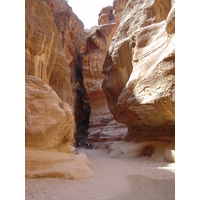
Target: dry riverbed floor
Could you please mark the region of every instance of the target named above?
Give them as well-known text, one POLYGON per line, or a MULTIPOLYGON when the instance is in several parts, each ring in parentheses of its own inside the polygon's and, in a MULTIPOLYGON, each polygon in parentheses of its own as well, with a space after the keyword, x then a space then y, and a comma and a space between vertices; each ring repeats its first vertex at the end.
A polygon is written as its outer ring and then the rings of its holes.
POLYGON ((175 200, 175 163, 159 162, 153 162, 149 160, 125 159, 112 157, 104 150, 97 149, 87 150, 80 147, 79 152, 87 155, 92 164, 92 169, 96 176, 82 180, 70 180, 55 178, 48 178, 26 179, 25 182, 25 196, 26 200, 32 199, 39 200, 91 200, 89 199, 98 200, 170 200, 175 200))

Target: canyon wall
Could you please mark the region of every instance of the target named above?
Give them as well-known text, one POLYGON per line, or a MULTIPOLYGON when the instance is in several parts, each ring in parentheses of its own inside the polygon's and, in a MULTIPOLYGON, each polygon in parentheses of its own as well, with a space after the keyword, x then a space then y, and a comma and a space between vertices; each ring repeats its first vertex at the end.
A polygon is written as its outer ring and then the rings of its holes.
POLYGON ((25 61, 25 75, 32 75, 37 77, 44 81, 49 86, 54 89, 63 102, 69 103, 71 107, 73 107, 74 97, 72 92, 71 75, 70 69, 67 64, 67 60, 63 51, 58 35, 57 28, 53 20, 49 9, 45 2, 46 1, 35 1, 31 3, 29 0, 26 0, 25 5, 25 61))
POLYGON ((55 22, 60 40, 66 56, 67 66, 69 66, 71 71, 71 81, 76 81, 76 63, 81 51, 85 48, 86 40, 84 34, 84 26, 82 22, 73 12, 71 7, 67 4, 65 0, 44 0, 46 1, 48 5, 55 22))
MULTIPOLYGON (((74 141, 74 135, 76 127, 74 110, 76 106, 75 101, 77 87, 74 81, 76 81, 76 60, 78 60, 78 52, 76 58, 75 51, 79 52, 84 42, 80 36, 81 43, 78 45, 72 40, 65 43, 65 39, 59 37, 60 30, 55 22, 54 13, 58 18, 57 23, 68 15, 64 10, 69 7, 65 1, 54 1, 61 4, 61 7, 57 5, 54 10, 53 3, 47 2, 43 0, 37 0, 33 1, 27 0, 25 2, 25 99, 25 135, 26 157, 26 177, 61 177, 75 179, 87 178, 94 175, 90 168, 90 163, 84 154, 75 155, 75 149, 73 145, 74 141), (57 12, 57 8, 62 8, 61 17, 57 12), (72 168, 65 168, 70 165, 72 168), (71 52, 74 53, 72 59, 71 52), (68 50, 70 45, 70 53, 68 50)), ((69 23, 76 22, 79 18, 70 18, 69 23)), ((66 26, 67 31, 70 27, 66 26)), ((72 29, 75 24, 72 24, 72 29)), ((79 40, 75 38, 74 40, 79 40)))
MULTIPOLYGON (((105 93, 109 108, 117 121, 126 124, 128 128, 128 133, 123 139, 130 142, 161 141, 168 143, 174 142, 175 130, 175 3, 170 0, 150 0, 148 1, 138 0, 128 2, 125 8, 119 25, 109 47, 103 67, 103 72, 105 75, 102 87, 105 93)), ((153 154, 155 147, 155 143, 151 143, 146 150, 144 144, 144 153, 150 151, 149 154, 153 154)))
POLYGON ((104 142, 109 141, 120 140, 122 136, 126 133, 126 128, 123 124, 116 122, 109 110, 107 104, 106 98, 101 86, 103 81, 104 76, 102 72, 103 68, 103 64, 106 57, 106 53, 110 44, 111 40, 114 35, 119 23, 122 12, 128 0, 116 0, 113 2, 113 6, 109 6, 104 8, 100 11, 98 20, 99 26, 92 27, 88 33, 86 48, 84 55, 83 61, 82 61, 84 81, 85 86, 89 103, 91 107, 91 113, 89 121, 88 140, 91 142, 104 142))
POLYGON ((26 147, 33 147, 39 149, 51 149, 55 148, 62 143, 66 143, 66 146, 68 146, 68 152, 70 152, 70 143, 74 137, 75 126, 74 117, 73 111, 69 104, 61 100, 53 89, 38 77, 30 75, 26 75, 25 82, 25 143, 26 147))
POLYGON ((67 59, 67 66, 69 66, 71 73, 71 82, 75 83, 73 84, 74 95, 74 104, 76 127, 77 127, 75 137, 76 141, 80 143, 85 144, 87 137, 87 130, 89 127, 89 123, 90 107, 86 97, 86 93, 83 80, 82 69, 82 53, 85 48, 86 42, 86 36, 84 30, 84 26, 82 22, 73 12, 71 7, 67 4, 65 0, 45 0, 49 7, 58 31, 58 34, 67 59))
POLYGON ((42 148, 52 148, 59 145, 62 139, 64 139, 64 135, 69 135, 66 137, 71 138, 67 142, 72 141, 74 132, 75 130, 73 110, 74 104, 74 95, 72 90, 73 86, 70 80, 71 78, 71 74, 63 49, 61 45, 56 26, 50 13, 50 11, 45 1, 33 1, 26 0, 25 6, 25 35, 26 39, 25 44, 25 64, 26 86, 26 105, 25 103, 26 110, 25 114, 26 120, 26 146, 31 146, 38 145, 42 148), (64 130, 65 134, 60 134, 61 129, 68 123, 72 124, 71 128, 69 132, 64 130), (63 116, 62 123, 59 122, 59 118, 55 118, 55 113, 60 112, 59 109, 62 109, 63 116), (62 135, 59 140, 54 140, 56 136, 48 137, 47 133, 51 135, 48 130, 52 130, 52 134, 56 133, 56 135, 62 135), (52 111, 50 111, 51 103, 47 104, 52 98, 52 111), (41 128, 37 128, 36 124, 33 120, 39 123, 41 128), (49 121, 49 113, 51 113, 53 119, 49 121), (65 105, 70 111, 65 113, 65 105), (41 136, 47 139, 36 139, 41 136), (53 127, 59 126, 53 131, 53 127), (36 142, 40 140, 40 145, 36 142), (54 107, 54 103, 58 105, 54 107), (69 112, 70 113, 71 117, 69 118, 69 112), (70 118, 69 122, 66 120, 70 118), (34 138, 37 140, 35 143, 34 138), (55 90, 55 93, 51 92, 55 90))

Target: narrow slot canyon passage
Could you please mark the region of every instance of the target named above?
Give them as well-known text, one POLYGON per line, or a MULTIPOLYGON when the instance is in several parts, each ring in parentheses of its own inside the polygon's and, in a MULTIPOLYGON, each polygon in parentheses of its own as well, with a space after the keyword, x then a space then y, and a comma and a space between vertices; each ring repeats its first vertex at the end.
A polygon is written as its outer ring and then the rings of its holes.
POLYGON ((175 2, 170 0, 159 1, 155 0, 142 1, 138 0, 113 0, 111 4, 98 9, 97 18, 97 25, 89 27, 81 21, 70 5, 71 0, 25 0, 25 34, 26 38, 25 53, 25 153, 25 194, 26 200, 55 200, 91 200, 175 200, 175 194, 175 2), (91 148, 85 144, 93 145, 91 148))
POLYGON ((77 61, 76 59, 75 67, 76 71, 75 74, 76 76, 75 81, 75 91, 76 95, 75 100, 75 115, 76 127, 75 140, 75 146, 79 145, 84 146, 85 146, 86 143, 88 138, 89 120, 91 110, 90 107, 86 94, 86 90, 85 90, 83 77, 82 70, 82 60, 81 55, 79 55, 77 61))

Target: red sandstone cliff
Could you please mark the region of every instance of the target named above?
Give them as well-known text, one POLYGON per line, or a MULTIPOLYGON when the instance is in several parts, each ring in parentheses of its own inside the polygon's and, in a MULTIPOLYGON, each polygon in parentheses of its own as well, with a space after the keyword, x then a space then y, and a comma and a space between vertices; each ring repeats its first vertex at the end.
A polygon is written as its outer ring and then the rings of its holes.
POLYGON ((103 66, 104 61, 106 57, 106 53, 110 44, 111 40, 114 35, 116 30, 119 23, 120 17, 125 6, 128 0, 120 1, 122 0, 116 0, 113 2, 113 6, 109 6, 102 9, 99 14, 99 21, 98 19, 99 26, 91 28, 88 34, 87 42, 83 60, 82 62, 83 70, 84 82, 87 93, 88 100, 90 104, 91 108, 90 122, 89 127, 88 134, 88 140, 94 142, 102 142, 106 141, 119 140, 126 133, 126 129, 124 125, 116 122, 113 117, 108 108, 106 98, 101 86, 103 81, 104 75, 102 74, 103 66))

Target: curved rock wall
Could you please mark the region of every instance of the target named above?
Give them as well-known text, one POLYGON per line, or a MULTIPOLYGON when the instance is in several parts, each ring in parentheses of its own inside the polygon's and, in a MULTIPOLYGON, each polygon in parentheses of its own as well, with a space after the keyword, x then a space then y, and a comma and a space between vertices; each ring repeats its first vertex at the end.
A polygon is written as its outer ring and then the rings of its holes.
POLYGON ((55 148, 62 143, 68 143, 72 141, 74 136, 75 126, 73 111, 68 103, 63 103, 54 90, 39 78, 31 75, 26 75, 25 84, 25 90, 26 94, 25 99, 25 122, 26 120, 25 127, 25 145, 28 147, 34 147, 38 149, 51 149, 55 148))
POLYGON ((83 80, 82 69, 82 56, 81 52, 85 49, 86 41, 84 29, 84 26, 82 22, 73 12, 71 7, 67 4, 65 0, 45 0, 47 3, 50 9, 56 25, 61 43, 64 50, 67 62, 67 66, 69 66, 71 73, 71 82, 75 83, 73 84, 74 98, 74 102, 75 118, 77 126, 77 130, 75 136, 76 141, 81 143, 85 143, 87 139, 87 131, 89 124, 90 107, 86 97, 86 93, 83 80))
POLYGON ((137 141, 153 140, 156 139, 165 140, 165 136, 167 137, 166 141, 170 140, 168 136, 174 141, 175 119, 175 19, 175 4, 171 4, 171 0, 163 0, 165 1, 153 0, 145 1, 139 0, 134 1, 129 1, 124 10, 119 26, 108 50, 103 69, 105 76, 103 83, 103 89, 106 95, 108 105, 116 120, 127 125, 128 129, 128 133, 125 138, 128 141, 132 140, 137 141))
POLYGON ((67 61, 67 66, 69 66, 71 70, 72 75, 71 80, 75 82, 76 80, 76 67, 75 63, 77 60, 80 53, 80 50, 85 47, 86 43, 86 41, 84 35, 84 26, 82 22, 73 12, 71 7, 67 4, 65 0, 45 0, 49 6, 50 9, 56 25, 61 43, 65 53, 67 61))
POLYGON ((64 52, 59 39, 57 29, 54 22, 49 9, 45 1, 33 1, 26 0, 25 5, 25 61, 25 75, 33 75, 43 80, 46 84, 51 86, 56 92, 63 102, 69 102, 72 107, 73 105, 72 85, 70 81, 71 75, 64 52))
MULTIPOLYGON (((33 2, 29 0, 26 0, 25 5, 25 26, 26 24, 25 32, 26 36, 25 47, 25 74, 35 76, 35 81, 32 77, 32 83, 26 81, 26 146, 39 147, 44 149, 54 147, 59 144, 65 136, 71 138, 70 141, 72 141, 75 128, 74 129, 73 116, 73 108, 74 102, 71 79, 71 75, 63 49, 61 45, 56 26, 54 22, 50 11, 45 1, 39 0, 33 2), (56 110, 61 113, 59 106, 52 108, 55 111, 50 112, 47 108, 51 109, 48 104, 51 98, 57 106, 59 104, 61 105, 68 104, 71 111, 70 113, 71 117, 63 114, 61 124, 58 119, 48 121, 49 117, 56 117, 56 110), (72 125, 71 130, 66 130, 57 138, 59 130, 56 129, 61 129, 68 118, 69 117, 69 121, 72 125), (47 130, 44 129, 51 129, 50 134, 55 143, 49 144, 49 139, 42 139, 43 143, 40 144, 40 139, 36 138, 46 137, 47 130), (57 98, 49 91, 54 90, 58 96, 57 98), (42 107, 43 107, 48 110, 43 110, 42 107), (51 127, 57 127, 55 130, 51 127), (34 128, 35 124, 39 124, 34 128), (54 131, 55 136, 52 136, 54 131), (52 114, 49 116, 49 112, 52 114)), ((65 113, 65 110, 61 111, 65 113)))
POLYGON ((78 23, 78 18, 70 18, 71 9, 64 0, 56 1, 34 0, 36 1, 26 0, 25 3, 25 94, 26 99, 25 104, 25 135, 26 157, 26 177, 34 178, 39 177, 52 177, 74 179, 81 179, 90 177, 94 175, 90 168, 90 164, 87 158, 84 154, 75 155, 75 148, 71 145, 74 141, 75 126, 74 111, 76 92, 77 88, 75 82, 77 78, 76 76, 77 58, 84 42, 77 44, 82 39, 81 34, 84 31, 72 30, 76 23, 81 24, 80 19, 78 23))
POLYGON ((92 142, 102 142, 115 140, 119 140, 126 132, 126 127, 122 124, 115 121, 107 106, 106 98, 101 86, 103 81, 104 76, 102 72, 103 68, 103 64, 106 57, 106 52, 110 44, 111 40, 114 35, 117 28, 122 10, 126 6, 127 0, 122 1, 116 0, 113 3, 113 7, 109 6, 102 9, 99 14, 99 26, 93 27, 88 31, 88 35, 86 47, 82 64, 83 68, 84 84, 86 89, 88 100, 90 104, 91 108, 91 113, 89 121, 88 140, 92 142), (116 15, 118 16, 116 21, 116 15))

